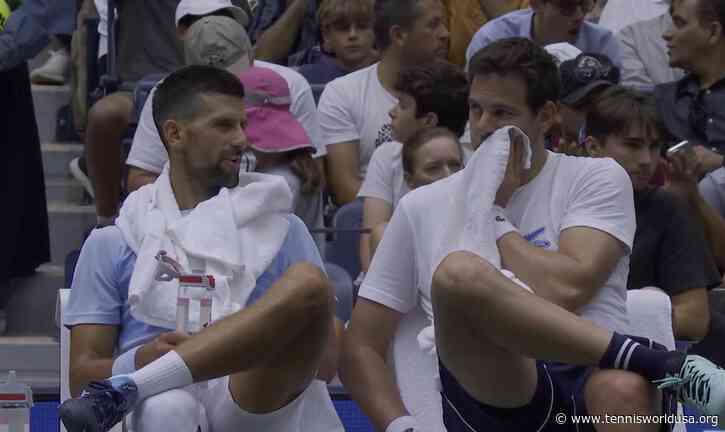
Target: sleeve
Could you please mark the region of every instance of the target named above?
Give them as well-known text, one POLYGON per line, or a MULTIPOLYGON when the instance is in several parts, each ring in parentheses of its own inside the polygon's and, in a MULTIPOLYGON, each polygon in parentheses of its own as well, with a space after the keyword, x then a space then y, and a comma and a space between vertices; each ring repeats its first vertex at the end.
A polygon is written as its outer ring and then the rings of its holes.
POLYGON ((119 325, 121 321, 123 302, 120 291, 119 281, 118 260, 120 250, 124 244, 119 230, 115 227, 107 227, 102 229, 95 229, 85 242, 81 251, 73 278, 68 306, 65 312, 63 325, 70 327, 81 324, 100 324, 119 325))
POLYGON ((654 86, 655 84, 648 74, 643 60, 638 52, 637 45, 635 41, 635 28, 631 25, 622 29, 617 36, 620 45, 622 58, 621 59, 622 84, 628 86, 654 86))
POLYGON ((126 164, 132 166, 160 175, 164 165, 168 159, 168 155, 155 124, 152 111, 152 103, 156 88, 153 88, 146 100, 142 109, 138 125, 134 136, 132 146, 126 164))
POLYGON ((493 42, 495 39, 491 37, 485 24, 473 37, 466 51, 466 70, 472 57, 481 49, 493 42))
POLYGON ((359 296, 378 303, 404 314, 412 310, 417 304, 418 296, 416 271, 417 267, 412 223, 407 215, 405 197, 396 209, 374 256, 359 292, 359 296))
POLYGON ((636 226, 634 206, 633 190, 630 178, 624 169, 612 159, 588 159, 589 169, 582 170, 581 175, 576 179, 570 191, 569 204, 562 222, 560 231, 577 226, 589 227, 606 232, 625 244, 631 254, 636 226))
POLYGON ((392 163, 387 150, 390 146, 386 143, 375 150, 370 160, 364 180, 358 193, 358 197, 365 198, 377 198, 385 201, 392 205, 394 200, 393 193, 392 163))
POLYGON ((719 273, 716 269, 702 230, 700 226, 691 216, 687 209, 670 199, 673 208, 662 241, 657 260, 658 278, 662 289, 672 296, 696 288, 708 288, 718 285, 720 281, 719 273))
POLYGON ((316 150, 314 157, 319 158, 325 156, 327 152, 322 136, 317 108, 311 88, 306 79, 301 75, 297 74, 299 83, 296 87, 294 94, 294 99, 290 107, 290 110, 294 117, 300 122, 316 150))
POLYGON ((618 38, 614 36, 611 32, 607 31, 607 35, 603 37, 602 53, 609 57, 613 64, 621 69, 622 69, 623 65, 622 60, 622 52, 620 44, 618 38))
POLYGON ((318 109, 319 115, 319 122, 322 135, 322 141, 325 146, 346 142, 360 140, 360 131, 350 102, 346 97, 341 81, 335 80, 326 86, 321 96, 318 109))

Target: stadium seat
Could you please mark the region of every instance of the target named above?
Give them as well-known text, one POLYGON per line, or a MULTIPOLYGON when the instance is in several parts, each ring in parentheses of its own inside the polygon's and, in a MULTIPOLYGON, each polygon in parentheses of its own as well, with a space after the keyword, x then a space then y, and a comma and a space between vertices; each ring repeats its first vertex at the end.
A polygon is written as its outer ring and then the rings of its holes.
POLYGON ((359 252, 360 234, 365 231, 362 228, 363 204, 361 200, 357 200, 343 206, 338 209, 333 218, 332 229, 330 230, 333 234, 333 239, 326 244, 325 254, 326 261, 336 264, 345 269, 353 280, 357 277, 360 272, 360 259, 359 252))
POLYGON ((335 288, 336 304, 336 316, 345 323, 350 320, 353 306, 353 280, 343 268, 333 263, 325 262, 325 270, 329 279, 335 288))

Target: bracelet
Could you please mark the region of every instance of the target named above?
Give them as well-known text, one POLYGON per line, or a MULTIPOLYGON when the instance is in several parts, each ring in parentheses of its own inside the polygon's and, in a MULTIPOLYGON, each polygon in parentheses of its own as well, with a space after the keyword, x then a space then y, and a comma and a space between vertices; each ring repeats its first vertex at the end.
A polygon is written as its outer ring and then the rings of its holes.
POLYGON ((136 353, 141 347, 141 345, 135 347, 130 349, 117 357, 114 361, 112 367, 112 375, 122 375, 131 373, 136 371, 135 360, 136 353))
POLYGON ((414 431, 418 430, 418 425, 414 417, 410 416, 403 416, 395 419, 389 424, 385 430, 385 432, 401 432, 414 431))
POLYGON ((500 240, 500 238, 507 234, 511 232, 519 232, 509 221, 507 217, 503 208, 497 205, 492 205, 492 211, 494 219, 494 226, 496 241, 500 240))

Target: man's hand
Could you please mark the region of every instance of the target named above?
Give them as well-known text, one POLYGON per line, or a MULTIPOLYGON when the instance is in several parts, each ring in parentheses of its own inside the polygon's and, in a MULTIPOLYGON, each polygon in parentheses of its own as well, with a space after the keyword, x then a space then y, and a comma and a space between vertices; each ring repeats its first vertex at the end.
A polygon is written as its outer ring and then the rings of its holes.
POLYGON ((698 183, 699 173, 702 172, 702 162, 697 159, 693 151, 681 151, 669 157, 667 163, 667 169, 669 181, 665 189, 669 192, 685 200, 689 200, 698 195, 698 183))
POLYGON ((524 138, 520 131, 512 128, 509 132, 511 143, 509 158, 503 181, 496 195, 495 204, 505 209, 513 194, 521 185, 523 181, 524 169, 525 164, 524 159, 525 152, 524 145, 524 138))
POLYGON ((152 362, 172 350, 192 336, 185 333, 175 332, 167 332, 159 335, 154 340, 138 349, 135 360, 136 370, 152 362))
POLYGON ((701 168, 698 172, 698 179, 709 173, 723 166, 724 156, 703 146, 698 145, 694 147, 694 152, 697 162, 701 164, 701 168))

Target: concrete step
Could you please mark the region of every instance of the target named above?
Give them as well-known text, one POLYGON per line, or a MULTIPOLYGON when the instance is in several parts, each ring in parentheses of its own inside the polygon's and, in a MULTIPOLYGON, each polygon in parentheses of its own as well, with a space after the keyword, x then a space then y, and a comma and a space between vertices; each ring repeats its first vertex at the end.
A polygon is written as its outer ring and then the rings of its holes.
POLYGON ((29 277, 15 278, 10 281, 8 288, 9 292, 5 294, 6 299, 4 308, 7 316, 7 336, 45 336, 53 338, 59 338, 58 330, 55 320, 56 301, 58 289, 64 288, 64 266, 44 264, 38 268, 35 274, 29 277))
POLYGON ((50 201, 48 205, 49 222, 51 253, 52 264, 62 265, 67 254, 71 251, 80 247, 83 236, 87 229, 96 223, 95 207, 92 205, 85 205, 73 204, 61 201, 50 201))
POLYGON ((83 146, 81 143, 71 142, 67 143, 45 142, 41 144, 44 172, 46 177, 64 177, 69 175, 69 170, 68 165, 73 158, 83 155, 83 146))
POLYGON ((8 336, 0 338, 0 381, 5 381, 10 370, 16 371, 18 381, 30 385, 33 391, 34 397, 41 395, 54 395, 59 394, 60 382, 60 345, 58 340, 47 336, 8 336))
POLYGON ((83 204, 84 196, 84 188, 79 182, 72 178, 53 176, 45 178, 45 182, 46 198, 48 202, 57 201, 75 204, 83 204))
POLYGON ((69 85, 59 86, 54 86, 32 85, 32 92, 37 124, 41 142, 54 141, 56 136, 56 123, 58 110, 63 106, 69 104, 71 97, 71 88, 69 85))

